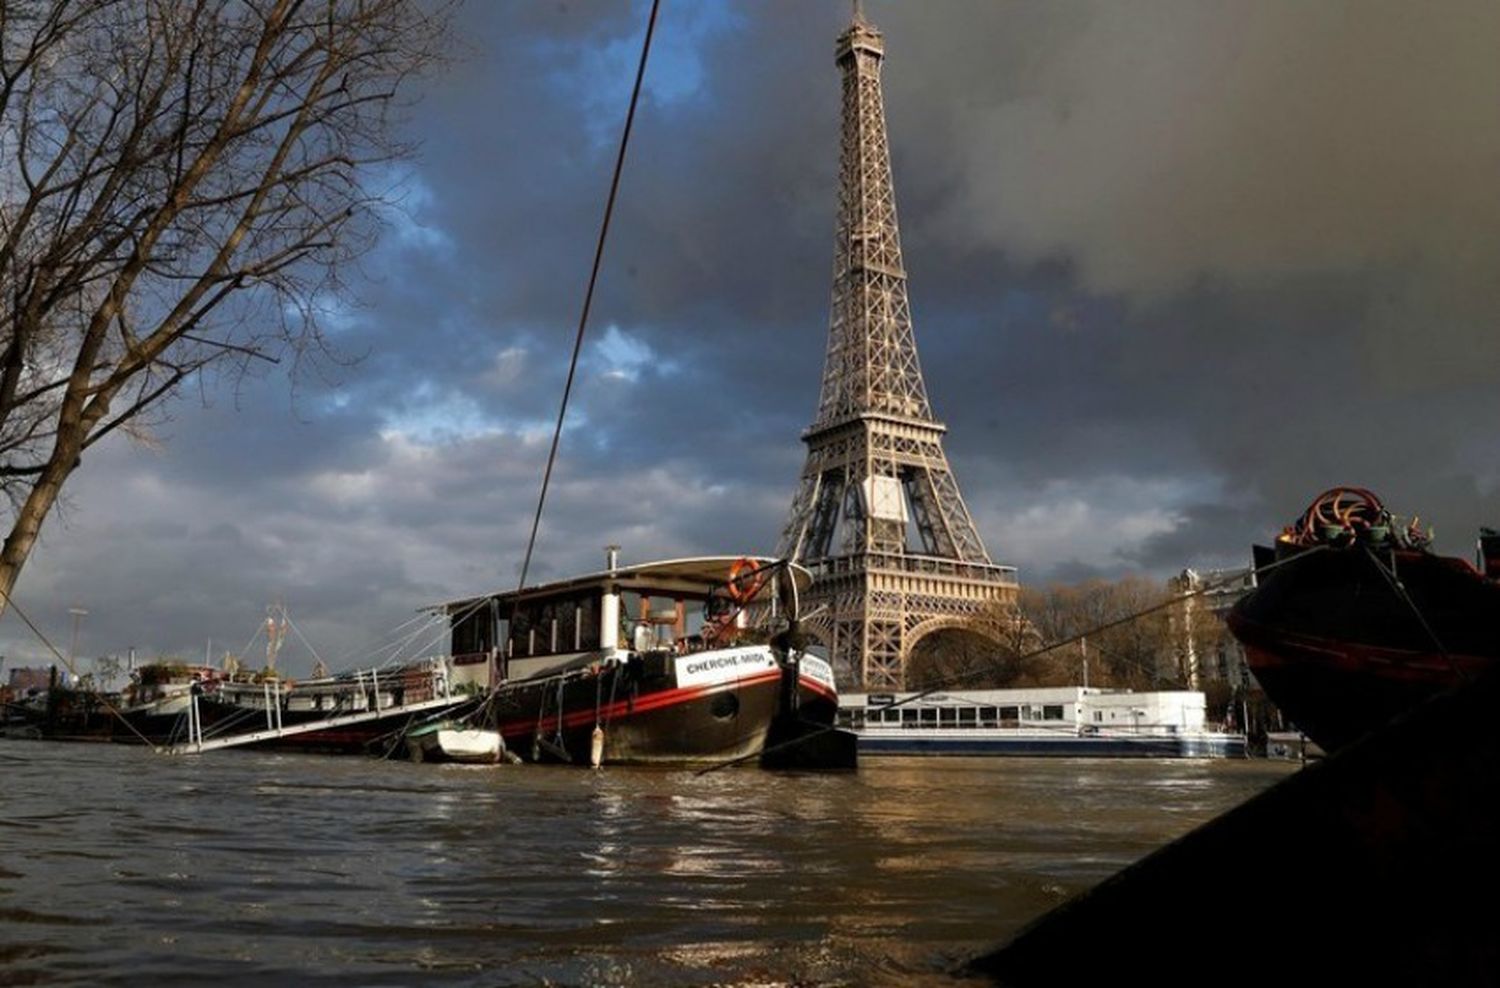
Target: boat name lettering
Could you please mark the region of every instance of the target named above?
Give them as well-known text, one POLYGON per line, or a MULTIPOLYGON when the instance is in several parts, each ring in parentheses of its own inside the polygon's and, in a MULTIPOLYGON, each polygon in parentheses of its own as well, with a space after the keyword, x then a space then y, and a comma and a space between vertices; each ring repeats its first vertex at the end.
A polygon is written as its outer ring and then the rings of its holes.
POLYGON ((722 656, 691 663, 686 666, 685 672, 689 675, 694 675, 699 673, 722 669, 740 664, 742 659, 755 660, 755 664, 759 665, 762 657, 758 655, 732 655, 728 656, 722 656))

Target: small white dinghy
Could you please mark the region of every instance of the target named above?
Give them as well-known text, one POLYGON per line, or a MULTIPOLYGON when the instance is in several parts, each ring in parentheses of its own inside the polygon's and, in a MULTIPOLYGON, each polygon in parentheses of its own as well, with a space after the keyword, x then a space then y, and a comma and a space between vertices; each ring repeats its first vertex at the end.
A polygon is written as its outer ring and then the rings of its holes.
POLYGON ((501 736, 497 731, 471 728, 449 721, 443 721, 414 729, 406 735, 407 749, 412 762, 445 761, 475 764, 495 764, 505 759, 506 752, 501 736))

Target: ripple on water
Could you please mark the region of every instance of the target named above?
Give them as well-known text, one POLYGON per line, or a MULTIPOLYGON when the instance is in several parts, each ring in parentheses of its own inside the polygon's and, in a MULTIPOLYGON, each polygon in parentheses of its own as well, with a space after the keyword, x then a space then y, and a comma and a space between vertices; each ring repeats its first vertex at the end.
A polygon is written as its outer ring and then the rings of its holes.
POLYGON ((5 813, 0 822, 0 957, 8 983, 239 985, 579 983, 773 985, 954 984, 944 972, 1067 897, 1287 773, 1284 766, 1006 760, 872 760, 855 775, 770 775, 750 769, 697 777, 690 772, 516 767, 458 770, 370 760, 225 753, 197 758, 155 759, 134 748, 11 742, 7 747, 5 813))

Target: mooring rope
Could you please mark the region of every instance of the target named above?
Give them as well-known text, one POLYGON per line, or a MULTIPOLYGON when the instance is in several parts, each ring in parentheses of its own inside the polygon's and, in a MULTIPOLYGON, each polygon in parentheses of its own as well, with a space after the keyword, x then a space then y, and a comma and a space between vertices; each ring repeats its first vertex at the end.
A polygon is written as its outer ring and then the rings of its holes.
POLYGON ((524 589, 555 462, 596 286, 629 141, 638 104, 661 0, 653 0, 631 96, 595 250, 591 272, 577 328, 567 375, 537 503, 518 582, 517 595, 524 589))
POLYGON ((1385 579, 1396 596, 1409 608, 1424 632, 1461 683, 1469 683, 1469 677, 1453 658, 1406 589, 1404 585, 1394 572, 1392 566, 1389 570, 1369 546, 1364 548, 1372 563, 1385 579))
MULTIPOLYGON (((510 618, 512 624, 528 576, 560 443, 560 439, 575 379, 608 234, 619 188, 628 146, 639 101, 661 0, 653 0, 605 206, 584 299, 575 335, 566 378, 518 580, 510 618)), ((499 685, 492 681, 489 695, 474 716, 487 713, 499 685)), ((502 650, 509 650, 507 642, 501 644, 502 650)))
POLYGON ((326 666, 322 658, 294 621, 290 617, 284 607, 281 614, 286 623, 293 631, 319 665, 326 666))
POLYGON ((436 633, 429 637, 421 647, 412 651, 412 659, 422 658, 421 654, 439 642, 452 626, 462 622, 470 617, 487 603, 483 598, 475 601, 466 609, 458 613, 456 617, 434 613, 432 622, 422 626, 402 643, 400 647, 380 668, 385 668, 395 665, 402 651, 422 633, 436 627, 436 633))
MULTIPOLYGON (((72 661, 66 658, 62 654, 30 619, 12 596, 4 590, 0 590, 0 597, 4 597, 8 607, 13 610, 36 636, 64 665, 77 679, 82 679, 72 661)), ((95 691, 94 695, 105 710, 117 718, 148 747, 160 754, 159 749, 116 708, 105 699, 102 694, 95 691)))
POLYGON ((419 611, 415 615, 383 633, 373 646, 362 643, 346 648, 335 656, 328 667, 333 668, 344 668, 346 663, 355 660, 357 656, 361 656, 358 661, 377 661, 379 656, 393 649, 398 649, 438 618, 428 611, 419 611), (398 640, 398 635, 417 622, 425 622, 415 632, 411 632, 407 639, 398 640))

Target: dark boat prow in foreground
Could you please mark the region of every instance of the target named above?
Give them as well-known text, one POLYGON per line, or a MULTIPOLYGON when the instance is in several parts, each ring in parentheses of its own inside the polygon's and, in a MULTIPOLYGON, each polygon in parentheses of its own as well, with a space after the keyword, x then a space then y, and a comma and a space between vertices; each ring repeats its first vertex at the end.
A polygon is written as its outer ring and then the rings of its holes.
POLYGON ((1494 807, 1500 799, 1500 737, 1474 728, 1500 703, 1500 669, 1493 665, 1474 680, 1421 703, 1324 761, 1293 774, 1037 919, 1001 948, 968 964, 959 974, 986 977, 1007 988, 1052 988, 1059 983, 1059 961, 1085 945, 1094 957, 1171 957, 1180 972, 1210 972, 1214 986, 1325 985, 1494 985, 1500 966, 1500 939, 1494 935, 1494 914, 1470 896, 1493 887, 1500 861, 1494 853, 1494 807), (1228 873, 1247 878, 1223 893, 1204 897, 1205 876, 1228 873), (1253 949, 1226 950, 1227 931, 1255 931, 1253 949))
POLYGON ((1283 531, 1274 548, 1256 547, 1257 588, 1239 602, 1228 617, 1229 629, 1245 648, 1248 665, 1272 701, 1313 740, 1329 751, 1341 748, 1438 692, 1469 680, 1500 658, 1500 536, 1487 531, 1480 539, 1480 566, 1431 552, 1430 537, 1413 523, 1402 527, 1373 493, 1359 488, 1335 488, 1321 495, 1295 524, 1283 531))

